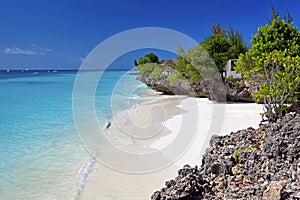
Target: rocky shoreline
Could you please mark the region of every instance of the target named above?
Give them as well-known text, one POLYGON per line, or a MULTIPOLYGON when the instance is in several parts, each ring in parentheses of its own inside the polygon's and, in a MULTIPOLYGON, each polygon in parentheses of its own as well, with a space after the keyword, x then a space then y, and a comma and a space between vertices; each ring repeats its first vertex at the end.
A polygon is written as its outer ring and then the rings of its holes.
POLYGON ((178 177, 165 183, 166 187, 154 193, 151 198, 153 200, 176 200, 221 199, 257 199, 270 200, 293 199, 300 199, 300 114, 288 114, 281 120, 276 123, 270 124, 261 124, 259 129, 248 128, 225 136, 213 136, 210 142, 210 146, 203 157, 201 167, 191 167, 187 165, 178 171, 178 177))
POLYGON ((149 77, 138 74, 137 79, 144 83, 148 86, 152 87, 158 91, 168 95, 187 95, 192 97, 196 97, 207 98, 211 100, 216 100, 220 102, 224 101, 245 102, 254 102, 253 94, 255 94, 259 87, 259 83, 250 83, 249 81, 243 80, 227 81, 223 82, 222 80, 208 79, 191 82, 189 82, 182 80, 177 80, 172 86, 166 79, 162 80, 156 80, 149 77))

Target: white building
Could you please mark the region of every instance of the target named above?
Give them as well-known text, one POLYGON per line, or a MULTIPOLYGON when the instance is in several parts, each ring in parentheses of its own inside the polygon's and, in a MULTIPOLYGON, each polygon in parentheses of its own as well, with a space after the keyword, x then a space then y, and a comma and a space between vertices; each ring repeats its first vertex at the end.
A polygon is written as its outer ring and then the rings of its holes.
POLYGON ((236 79, 241 78, 242 78, 241 74, 235 72, 236 61, 237 63, 238 59, 237 59, 230 59, 227 63, 224 68, 223 76, 225 79, 231 77, 236 79))

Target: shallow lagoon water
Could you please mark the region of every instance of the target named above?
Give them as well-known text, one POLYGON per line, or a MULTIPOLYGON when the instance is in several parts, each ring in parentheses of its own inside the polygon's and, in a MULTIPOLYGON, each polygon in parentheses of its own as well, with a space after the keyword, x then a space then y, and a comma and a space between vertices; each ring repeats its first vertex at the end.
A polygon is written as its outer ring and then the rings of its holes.
MULTIPOLYGON (((73 84, 76 76, 76 72, 50 72, 42 71, 33 74, 31 71, 26 72, 0 71, 0 189, 1 199, 75 199, 78 193, 79 185, 78 181, 80 178, 79 172, 91 158, 91 157, 83 147, 77 134, 73 118, 72 107, 72 96, 73 84)), ((124 110, 124 100, 128 98, 129 92, 131 96, 130 107, 142 101, 142 96, 147 95, 148 88, 125 71, 117 70, 104 72, 98 86, 95 97, 95 104, 97 116, 99 123, 104 126, 107 121, 112 118, 111 103, 111 96, 114 91, 114 98, 119 98, 120 104, 114 105, 114 112, 124 110), (122 83, 122 90, 114 90, 116 84, 122 76, 122 83)), ((85 72, 88 73, 99 73, 97 72, 85 72)))

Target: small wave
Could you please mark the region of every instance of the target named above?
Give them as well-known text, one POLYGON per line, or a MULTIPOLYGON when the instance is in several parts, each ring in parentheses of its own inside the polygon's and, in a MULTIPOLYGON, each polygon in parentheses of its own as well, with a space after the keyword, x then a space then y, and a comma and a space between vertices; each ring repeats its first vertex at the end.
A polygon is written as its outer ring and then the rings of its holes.
POLYGON ((80 193, 83 189, 85 185, 87 179, 90 173, 94 171, 96 167, 96 163, 95 159, 91 159, 91 160, 87 162, 87 163, 81 171, 80 174, 78 182, 79 190, 80 193))
POLYGON ((138 94, 133 94, 130 98, 130 99, 135 100, 136 99, 140 99, 142 97, 138 94))

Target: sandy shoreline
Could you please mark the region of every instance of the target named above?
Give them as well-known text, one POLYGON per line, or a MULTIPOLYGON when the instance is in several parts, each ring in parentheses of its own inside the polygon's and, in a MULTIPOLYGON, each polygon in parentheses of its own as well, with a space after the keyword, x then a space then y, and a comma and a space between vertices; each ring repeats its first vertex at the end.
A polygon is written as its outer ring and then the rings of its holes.
POLYGON ((193 166, 201 163, 201 157, 209 141, 212 134, 227 134, 231 132, 251 126, 257 128, 260 120, 261 105, 245 103, 219 104, 205 99, 181 97, 170 97, 146 102, 134 108, 125 114, 118 114, 111 120, 111 126, 104 134, 108 140, 112 143, 115 148, 110 149, 98 156, 98 161, 96 165, 96 169, 89 177, 84 189, 78 199, 85 200, 102 199, 106 200, 123 199, 127 200, 144 199, 150 199, 151 194, 163 186, 165 181, 175 177, 179 168, 186 164, 193 166))

